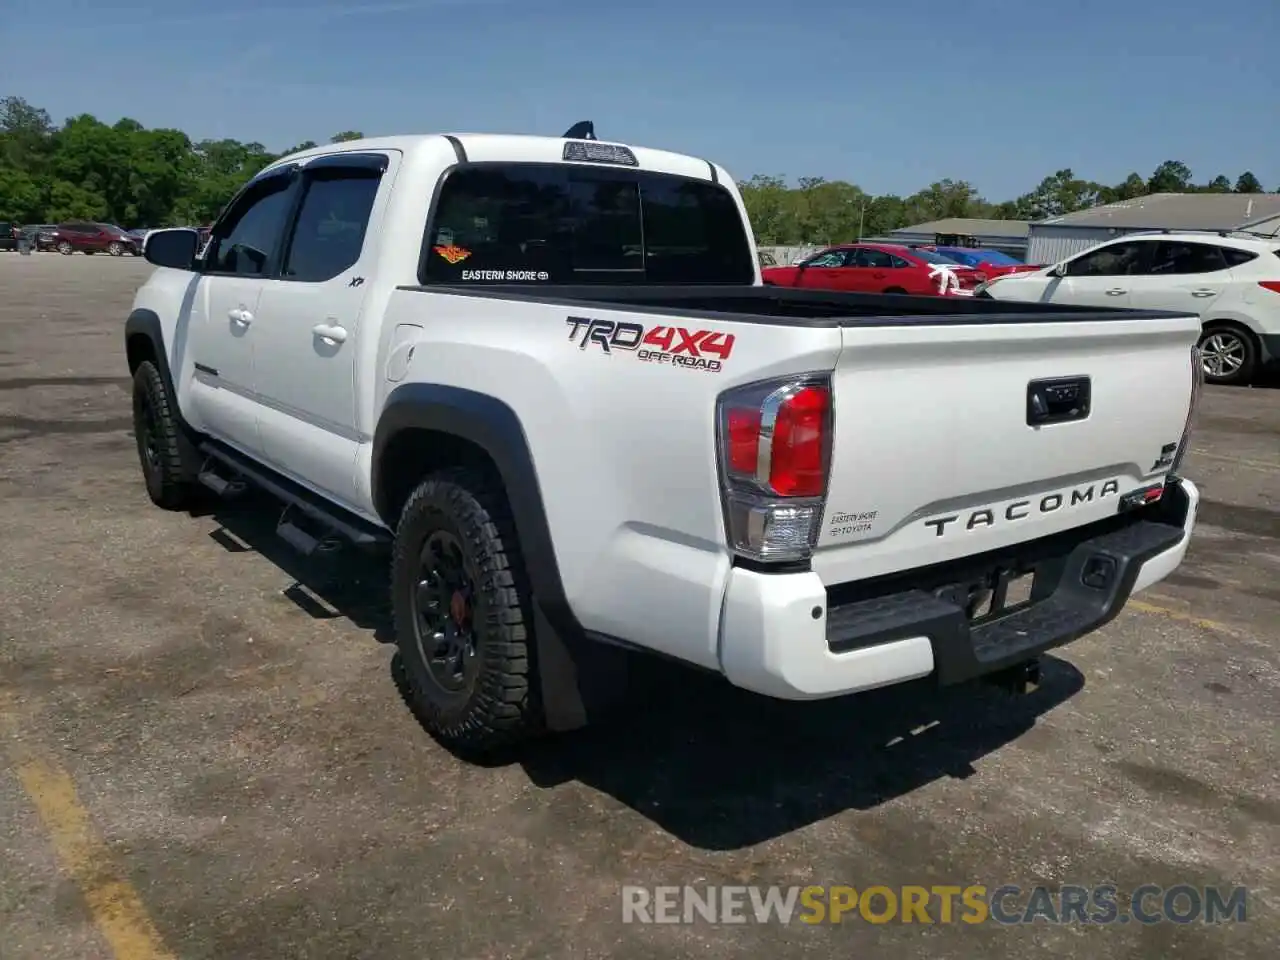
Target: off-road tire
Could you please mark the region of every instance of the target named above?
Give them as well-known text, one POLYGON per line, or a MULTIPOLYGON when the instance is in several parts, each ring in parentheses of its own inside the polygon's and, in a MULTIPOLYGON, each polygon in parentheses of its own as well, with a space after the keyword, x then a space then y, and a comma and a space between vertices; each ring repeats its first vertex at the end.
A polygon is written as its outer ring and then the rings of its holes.
POLYGON ((431 475, 412 492, 398 520, 392 551, 391 578, 393 612, 396 640, 404 667, 410 705, 429 733, 445 746, 460 755, 487 755, 540 734, 545 728, 537 688, 530 595, 506 495, 499 484, 478 471, 458 467, 431 475), (413 597, 420 575, 420 554, 429 537, 438 530, 450 533, 460 542, 465 566, 474 587, 473 617, 478 667, 474 681, 463 691, 449 692, 435 680, 417 643, 413 597))
POLYGON ((177 510, 187 506, 192 500, 194 487, 193 452, 175 415, 173 402, 155 364, 144 360, 136 369, 133 381, 133 421, 139 461, 148 495, 154 504, 164 509, 177 510), (152 443, 152 457, 148 453, 148 440, 152 443))

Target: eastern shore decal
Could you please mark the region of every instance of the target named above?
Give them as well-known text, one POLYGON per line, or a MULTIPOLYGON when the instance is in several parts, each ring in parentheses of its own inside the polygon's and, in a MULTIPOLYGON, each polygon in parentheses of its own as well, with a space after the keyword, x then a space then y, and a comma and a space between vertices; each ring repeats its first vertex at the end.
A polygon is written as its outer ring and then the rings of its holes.
POLYGON ((463 269, 460 280, 468 281, 547 281, 550 274, 546 271, 522 270, 485 270, 477 269, 471 270, 463 269))
POLYGON ((455 265, 465 260, 471 255, 471 251, 452 244, 448 245, 440 245, 433 247, 434 252, 440 256, 450 264, 455 265))

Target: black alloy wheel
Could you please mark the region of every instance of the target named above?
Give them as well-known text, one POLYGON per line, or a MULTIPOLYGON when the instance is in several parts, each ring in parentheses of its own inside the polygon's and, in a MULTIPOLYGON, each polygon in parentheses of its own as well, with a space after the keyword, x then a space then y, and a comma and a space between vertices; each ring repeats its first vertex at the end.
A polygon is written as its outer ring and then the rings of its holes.
POLYGON ((449 695, 468 695, 474 686, 479 670, 479 642, 476 627, 475 607, 477 600, 474 575, 469 571, 460 540, 449 530, 436 530, 426 540, 419 554, 417 582, 411 602, 415 641, 428 675, 441 691, 449 695))

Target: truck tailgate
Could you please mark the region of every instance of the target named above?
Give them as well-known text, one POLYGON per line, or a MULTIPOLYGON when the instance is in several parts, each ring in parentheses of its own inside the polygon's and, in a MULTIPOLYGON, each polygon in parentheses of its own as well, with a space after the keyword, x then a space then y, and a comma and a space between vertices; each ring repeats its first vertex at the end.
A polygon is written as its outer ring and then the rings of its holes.
POLYGON ((842 328, 843 344, 833 377, 835 421, 827 504, 812 566, 826 584, 833 585, 1002 548, 1115 515, 1123 495, 1161 480, 1183 432, 1194 386, 1191 352, 1201 328, 1195 316, 1145 317, 1139 318, 1001 323, 850 324, 842 328), (1088 389, 1087 415, 1080 416, 1081 386, 1088 389))

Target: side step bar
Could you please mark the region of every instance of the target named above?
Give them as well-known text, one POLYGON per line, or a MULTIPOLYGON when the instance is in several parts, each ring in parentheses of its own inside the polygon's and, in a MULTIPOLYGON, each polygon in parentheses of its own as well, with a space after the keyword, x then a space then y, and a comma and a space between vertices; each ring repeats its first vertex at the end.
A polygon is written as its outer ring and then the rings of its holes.
POLYGON ((285 478, 276 476, 244 457, 217 444, 206 442, 200 446, 200 452, 226 470, 230 478, 223 476, 208 463, 197 477, 201 483, 220 496, 231 497, 243 492, 251 484, 269 493, 285 505, 277 527, 277 535, 305 555, 332 551, 344 540, 361 549, 373 549, 387 545, 392 540, 389 532, 329 504, 316 495, 285 478), (290 518, 291 511, 302 516, 290 518), (319 527, 320 531, 311 530, 307 527, 319 527))

